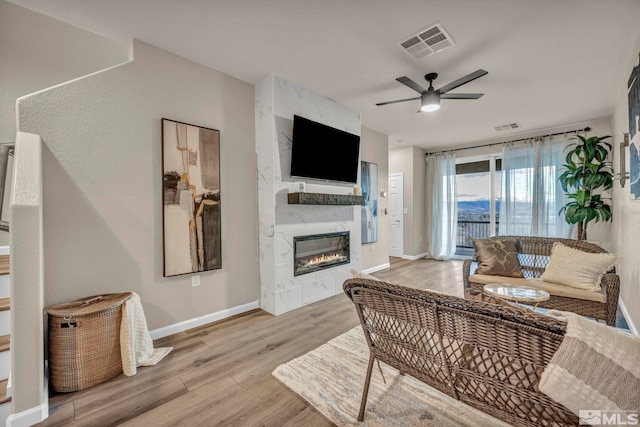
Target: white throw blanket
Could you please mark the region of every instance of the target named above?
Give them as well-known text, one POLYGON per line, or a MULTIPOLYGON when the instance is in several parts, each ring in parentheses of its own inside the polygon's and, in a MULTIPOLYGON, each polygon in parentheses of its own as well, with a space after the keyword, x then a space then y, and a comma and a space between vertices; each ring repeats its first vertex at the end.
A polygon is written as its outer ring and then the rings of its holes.
POLYGON ((124 375, 129 376, 135 375, 139 366, 151 366, 156 364, 171 351, 174 347, 163 347, 154 349, 152 339, 150 335, 139 295, 133 292, 131 297, 123 303, 122 318, 120 332, 121 355, 124 375))
POLYGON ((565 336, 561 344, 542 374, 539 386, 540 391, 578 415, 580 410, 639 410, 640 401, 640 338, 573 313, 550 310, 546 314, 556 318, 567 321, 567 326, 565 336))

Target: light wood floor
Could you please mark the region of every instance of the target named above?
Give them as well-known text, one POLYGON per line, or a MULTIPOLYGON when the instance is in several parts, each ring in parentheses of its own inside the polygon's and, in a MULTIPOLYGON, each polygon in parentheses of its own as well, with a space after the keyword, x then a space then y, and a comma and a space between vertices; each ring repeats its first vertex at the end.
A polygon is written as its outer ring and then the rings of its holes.
MULTIPOLYGON (((258 310, 158 340, 155 346, 174 346, 174 350, 156 366, 140 368, 134 377, 120 376, 90 389, 74 393, 53 395, 50 399, 50 417, 39 425, 48 426, 102 426, 119 425, 142 426, 207 426, 222 425, 245 426, 259 425, 276 426, 329 426, 333 424, 300 397, 270 375, 275 367, 309 351, 359 324, 355 309, 345 295, 341 294, 276 317, 258 310)), ((462 261, 442 262, 422 259, 413 262, 391 257, 391 269, 375 273, 377 277, 415 288, 430 288, 462 295, 462 261)))

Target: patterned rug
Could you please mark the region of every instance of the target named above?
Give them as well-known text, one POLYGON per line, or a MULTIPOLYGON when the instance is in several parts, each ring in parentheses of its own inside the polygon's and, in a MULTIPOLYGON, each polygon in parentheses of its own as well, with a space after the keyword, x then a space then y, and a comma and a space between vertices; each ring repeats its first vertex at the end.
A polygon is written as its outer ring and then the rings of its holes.
POLYGON ((395 426, 436 426, 440 427, 477 426, 495 427, 508 425, 496 419, 454 399, 407 375, 403 376, 399 375, 397 370, 381 363, 386 383, 385 385, 376 364, 374 366, 364 420, 361 424, 357 420, 366 372, 369 352, 361 327, 358 326, 310 352, 276 368, 272 373, 275 377, 302 397, 338 426, 357 426, 361 425, 386 427, 395 426))

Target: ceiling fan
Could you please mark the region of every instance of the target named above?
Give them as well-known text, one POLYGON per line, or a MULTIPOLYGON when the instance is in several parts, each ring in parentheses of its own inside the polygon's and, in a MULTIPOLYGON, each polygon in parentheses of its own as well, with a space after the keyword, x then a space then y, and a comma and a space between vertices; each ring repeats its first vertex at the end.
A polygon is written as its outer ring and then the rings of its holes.
POLYGON ((425 89, 421 86, 409 78, 405 76, 397 78, 396 80, 421 94, 421 96, 417 97, 378 103, 375 105, 379 106, 421 99, 421 105, 418 112, 431 112, 440 109, 440 99, 478 99, 485 94, 467 94, 463 93, 449 94, 447 92, 472 81, 487 74, 487 71, 480 69, 448 84, 437 90, 433 88, 433 81, 438 77, 438 73, 427 73, 424 77, 429 83, 429 88, 425 89))

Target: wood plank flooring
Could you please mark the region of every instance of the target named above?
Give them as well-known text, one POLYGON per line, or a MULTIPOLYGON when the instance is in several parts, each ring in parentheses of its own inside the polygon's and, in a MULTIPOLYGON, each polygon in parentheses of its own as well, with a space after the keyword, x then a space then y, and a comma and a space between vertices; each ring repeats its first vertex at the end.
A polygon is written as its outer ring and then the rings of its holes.
MULTIPOLYGON (((50 396, 50 417, 39 426, 213 426, 217 425, 246 426, 329 426, 333 424, 300 397, 271 376, 271 372, 279 365, 305 353, 359 324, 353 303, 341 294, 276 317, 261 310, 257 310, 157 340, 155 346, 173 346, 174 350, 156 366, 140 368, 134 377, 120 376, 87 390, 50 396)), ((462 295, 462 261, 443 262, 423 259, 413 261, 391 258, 391 268, 374 274, 380 278, 416 288, 430 288, 462 295)))

